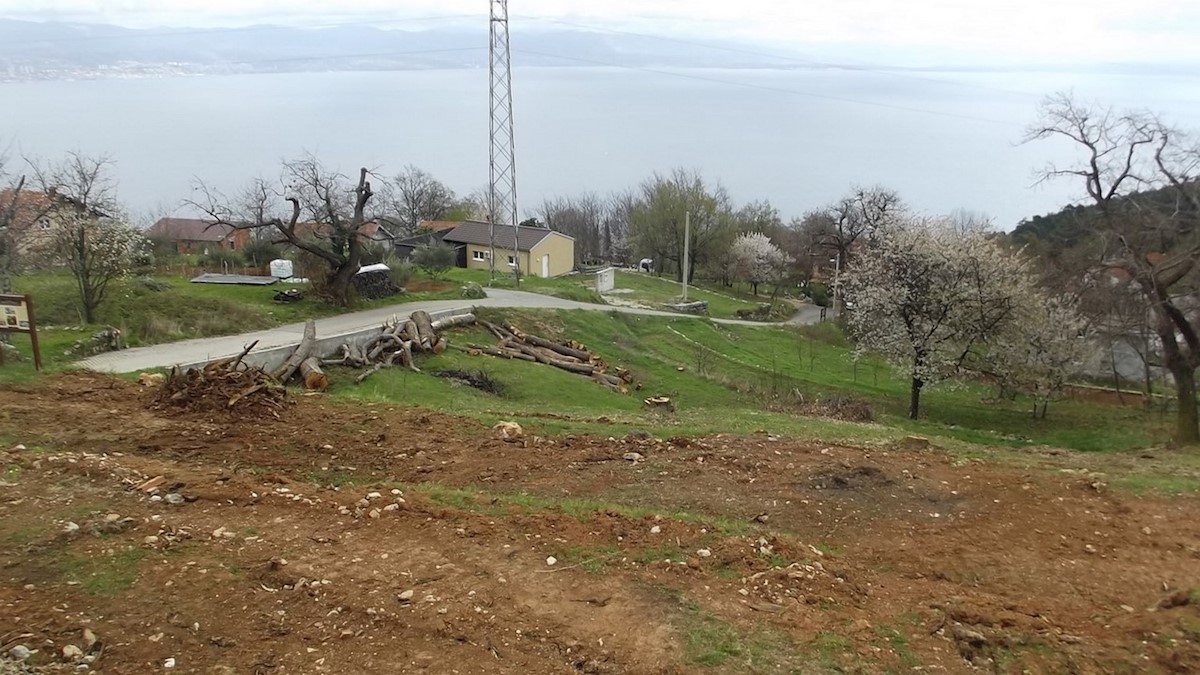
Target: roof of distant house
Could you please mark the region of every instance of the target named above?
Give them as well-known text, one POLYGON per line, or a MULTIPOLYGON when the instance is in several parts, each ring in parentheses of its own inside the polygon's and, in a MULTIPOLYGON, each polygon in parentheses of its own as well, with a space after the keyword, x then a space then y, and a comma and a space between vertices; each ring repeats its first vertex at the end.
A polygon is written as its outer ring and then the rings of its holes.
POLYGON ((434 220, 419 220, 417 226, 417 230, 425 229, 437 232, 452 230, 460 225, 464 221, 434 220))
POLYGON ((30 228, 36 219, 46 214, 51 205, 49 199, 45 193, 35 190, 22 190, 18 192, 9 188, 0 191, 0 210, 6 209, 12 206, 14 211, 11 225, 15 230, 20 231, 30 228))
MULTIPOLYGON (((572 237, 544 228, 521 226, 501 225, 497 224, 494 229, 494 244, 497 249, 513 250, 515 228, 516 230, 517 249, 521 251, 529 251, 546 237, 557 234, 573 241, 572 237)), ((492 243, 491 223, 476 221, 464 221, 444 236, 445 241, 487 246, 492 243)))
POLYGON ((149 228, 146 233, 148 237, 160 237, 180 241, 219 242, 223 240, 235 229, 231 226, 223 224, 216 224, 200 219, 164 217, 160 219, 149 228))

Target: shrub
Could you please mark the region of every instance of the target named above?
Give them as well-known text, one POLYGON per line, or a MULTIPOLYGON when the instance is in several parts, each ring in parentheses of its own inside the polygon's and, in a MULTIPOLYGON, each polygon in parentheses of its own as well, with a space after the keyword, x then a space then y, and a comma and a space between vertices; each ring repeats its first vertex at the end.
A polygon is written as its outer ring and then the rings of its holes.
POLYGON ((281 246, 267 239, 257 238, 259 239, 253 239, 242 249, 241 254, 247 263, 255 267, 265 267, 273 260, 280 258, 282 251, 281 246))
POLYGON ((240 267, 243 263, 241 255, 236 251, 229 251, 222 249, 216 249, 205 254, 199 260, 199 264, 203 267, 207 269, 221 270, 225 268, 240 267))
POLYGON ((436 279, 441 278, 455 263, 455 252, 452 247, 442 242, 421 245, 412 253, 412 259, 416 266, 429 276, 436 279))
POLYGON ((389 267, 389 275, 393 283, 400 288, 405 288, 415 274, 415 266, 411 261, 400 259, 394 255, 390 255, 381 261, 389 267))
POLYGON ((461 289, 461 294, 464 299, 482 299, 487 297, 486 292, 480 284, 473 282, 464 285, 461 289))
POLYGON ((819 282, 810 282, 807 287, 807 294, 814 304, 823 307, 829 307, 831 304, 827 285, 819 282))

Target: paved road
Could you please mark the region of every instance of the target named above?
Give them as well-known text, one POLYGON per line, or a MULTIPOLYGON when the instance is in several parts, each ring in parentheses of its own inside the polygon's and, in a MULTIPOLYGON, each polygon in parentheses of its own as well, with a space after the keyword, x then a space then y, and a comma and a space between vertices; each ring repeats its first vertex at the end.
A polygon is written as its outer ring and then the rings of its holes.
MULTIPOLYGON (((248 343, 258 340, 257 349, 295 345, 301 340, 304 323, 296 323, 239 335, 196 339, 106 353, 94 356, 80 362, 81 367, 104 372, 131 372, 180 364, 192 364, 238 354, 248 343)), ((317 336, 325 337, 354 332, 378 326, 395 315, 405 316, 416 311, 423 310, 431 313, 474 306, 487 307, 509 307, 606 311, 680 318, 708 319, 665 311, 584 303, 545 295, 504 289, 488 289, 489 298, 477 300, 444 300, 406 303, 317 319, 317 336)), ((772 325, 796 325, 816 323, 820 318, 820 308, 805 304, 792 319, 781 324, 725 319, 709 319, 720 323, 757 326, 772 325)))

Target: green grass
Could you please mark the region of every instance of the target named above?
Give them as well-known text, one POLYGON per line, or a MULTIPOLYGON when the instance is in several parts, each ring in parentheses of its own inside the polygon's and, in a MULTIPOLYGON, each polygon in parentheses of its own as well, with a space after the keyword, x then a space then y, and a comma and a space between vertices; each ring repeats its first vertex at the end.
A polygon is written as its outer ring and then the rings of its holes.
MULTIPOLYGON (((628 271, 618 271, 616 277, 616 289, 630 292, 616 294, 621 298, 637 302, 658 308, 667 304, 681 301, 682 285, 672 279, 647 274, 628 271)), ((769 302, 769 295, 754 296, 739 292, 735 289, 714 289, 701 286, 689 286, 688 301, 705 301, 709 303, 709 315, 716 318, 737 318, 737 310, 754 310, 759 302, 769 302)))
MULTIPOLYGON (((875 444, 919 433, 950 449, 979 445, 1018 448, 1042 445, 1089 451, 1112 451, 1152 446, 1170 439, 1170 420, 1140 410, 1073 401, 1052 402, 1048 419, 1033 419, 1028 401, 995 400, 991 388, 975 383, 950 383, 929 387, 922 398, 922 420, 907 419, 908 382, 884 363, 868 358, 857 362, 850 347, 829 329, 727 326, 701 320, 578 311, 549 312, 494 310, 482 313, 494 319, 507 318, 523 329, 551 337, 571 337, 587 344, 610 363, 631 367, 643 389, 621 396, 580 376, 539 364, 476 356, 455 350, 419 361, 422 369, 482 368, 507 386, 504 397, 487 394, 401 369, 380 372, 358 387, 349 383, 352 373, 333 371, 334 395, 362 400, 412 403, 474 417, 488 424, 511 418, 537 434, 582 433, 621 435, 632 430, 645 430, 658 435, 767 432, 810 440, 875 444), (849 395, 869 402, 876 414, 876 424, 859 424, 796 414, 799 402, 849 395), (668 394, 677 402, 677 413, 667 414, 643 411, 642 397, 668 394)), ((491 344, 493 339, 477 328, 454 333, 454 344, 491 344)))
POLYGON ((148 553, 140 547, 132 547, 127 549, 95 555, 66 554, 57 561, 56 568, 61 575, 69 581, 78 582, 82 590, 90 595, 107 596, 116 595, 132 587, 138 576, 140 563, 148 553))
MULTIPOLYGON (((596 304, 604 304, 604 300, 594 289, 594 277, 590 275, 569 275, 560 277, 548 278, 527 275, 522 277, 519 290, 558 297, 571 300, 596 304)), ((454 268, 445 274, 446 279, 460 285, 473 282, 478 284, 486 289, 490 287, 497 288, 516 289, 517 285, 512 274, 497 274, 495 280, 491 279, 490 271, 485 270, 454 268)))

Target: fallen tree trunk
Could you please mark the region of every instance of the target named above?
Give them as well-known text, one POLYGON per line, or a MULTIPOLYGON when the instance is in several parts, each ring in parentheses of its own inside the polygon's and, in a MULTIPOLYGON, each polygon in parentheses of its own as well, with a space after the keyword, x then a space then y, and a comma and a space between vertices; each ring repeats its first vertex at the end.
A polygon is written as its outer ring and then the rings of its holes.
POLYGON ((295 351, 273 375, 281 382, 286 383, 295 373, 306 359, 313 355, 316 341, 316 326, 315 321, 310 319, 305 324, 302 339, 295 351))
POLYGON ((456 315, 437 320, 432 322, 431 326, 433 330, 439 333, 446 329, 459 326, 468 325, 475 323, 476 319, 475 315, 471 313, 456 315))
POLYGON ((433 344, 437 342, 438 336, 432 325, 432 320, 428 312, 422 311, 416 311, 411 316, 411 320, 415 323, 417 331, 415 338, 419 344, 421 350, 426 351, 432 349, 433 344))
POLYGON ((306 389, 316 391, 325 391, 328 386, 328 378, 321 369, 319 360, 315 357, 310 357, 301 363, 299 369, 306 389))

